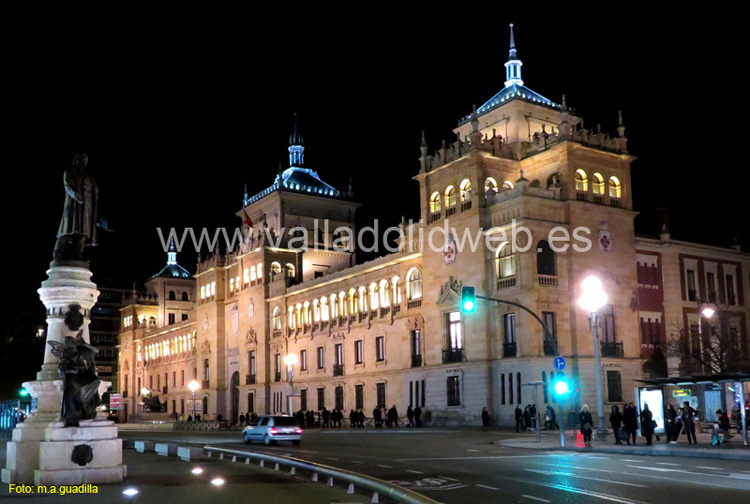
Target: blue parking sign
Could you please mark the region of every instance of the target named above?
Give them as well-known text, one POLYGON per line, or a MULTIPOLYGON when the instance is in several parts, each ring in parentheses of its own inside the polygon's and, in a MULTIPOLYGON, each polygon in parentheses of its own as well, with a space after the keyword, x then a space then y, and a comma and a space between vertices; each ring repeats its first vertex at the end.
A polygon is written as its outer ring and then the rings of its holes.
POLYGON ((557 371, 563 371, 565 367, 566 363, 564 358, 562 357, 557 357, 554 361, 554 366, 557 371))

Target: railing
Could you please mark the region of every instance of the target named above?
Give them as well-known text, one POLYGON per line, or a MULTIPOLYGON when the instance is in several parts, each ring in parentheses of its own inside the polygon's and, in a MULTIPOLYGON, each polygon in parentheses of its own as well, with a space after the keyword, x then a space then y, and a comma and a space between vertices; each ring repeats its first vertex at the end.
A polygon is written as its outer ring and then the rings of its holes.
POLYGON ((505 342, 503 345, 503 353, 504 357, 515 357, 517 354, 517 343, 515 342, 505 342))
POLYGON ((614 198, 610 199, 610 205, 613 207, 617 207, 617 208, 621 207, 621 203, 619 199, 615 199, 614 198))
POLYGON ((516 285, 516 277, 514 276, 512 277, 500 278, 497 282, 497 289, 499 290, 512 287, 516 285))
POLYGON ((343 376, 344 374, 344 368, 343 364, 336 364, 334 365, 333 366, 333 376, 343 376))
POLYGON ((454 204, 454 206, 448 207, 446 209, 446 217, 448 217, 455 214, 457 210, 457 208, 454 204))
POLYGON ((276 338, 281 337, 282 333, 283 332, 279 329, 280 330, 273 330, 272 335, 273 338, 276 338))
POLYGON ((434 212, 430 214, 429 221, 431 223, 436 221, 440 219, 441 217, 441 212, 437 211, 439 212, 434 212))
POLYGON ((390 306, 386 307, 381 307, 380 312, 380 316, 381 318, 386 316, 390 314, 390 306))
POLYGON ((601 355, 604 357, 624 357, 623 342, 609 342, 601 341, 601 355))
POLYGON ((549 356, 557 356, 558 354, 558 346, 556 341, 544 341, 544 355, 549 356))
POLYGON ((407 301, 407 309, 418 308, 416 307, 421 307, 422 303, 422 298, 417 298, 419 299, 412 299, 407 301))
POLYGON ((602 204, 604 200, 604 197, 601 195, 594 195, 594 202, 597 204, 602 204))
POLYGON ((411 367, 421 367, 422 365, 422 356, 421 354, 419 355, 412 355, 411 362, 411 367))
POLYGON ((538 274, 538 281, 540 286, 558 286, 558 277, 555 275, 548 275, 538 274))
POLYGON ((276 371, 274 375, 274 381, 276 382, 280 382, 281 380, 281 372, 276 371))
POLYGON ((253 375, 246 375, 245 385, 254 385, 256 382, 256 375, 252 374, 253 375))
POLYGON ((472 201, 465 201, 461 203, 461 210, 462 212, 468 210, 472 208, 472 201))
POLYGON ((209 387, 209 380, 203 380, 201 384, 201 388, 204 389, 208 389, 209 387))
POLYGON ((309 473, 312 481, 317 482, 320 476, 327 477, 326 483, 333 486, 334 478, 339 479, 348 484, 349 488, 353 493, 355 485, 373 492, 371 502, 378 502, 381 495, 398 503, 409 504, 436 504, 438 502, 415 492, 386 481, 346 470, 306 461, 291 457, 284 457, 263 453, 234 450, 208 445, 204 445, 204 450, 211 456, 213 452, 237 457, 238 460, 243 457, 248 461, 252 459, 262 463, 268 463, 270 467, 284 466, 309 473))
POLYGON ((576 194, 576 199, 579 201, 586 201, 586 193, 581 191, 577 191, 576 194))
POLYGON ((443 363, 447 363, 460 362, 463 360, 463 348, 458 348, 456 349, 443 349, 443 363))

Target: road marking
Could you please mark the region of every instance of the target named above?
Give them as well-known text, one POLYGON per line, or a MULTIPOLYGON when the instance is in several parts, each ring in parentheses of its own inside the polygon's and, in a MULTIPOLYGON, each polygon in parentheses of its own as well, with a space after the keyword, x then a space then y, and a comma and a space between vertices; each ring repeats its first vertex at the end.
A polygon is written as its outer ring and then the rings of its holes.
POLYGON ((391 469, 392 468, 394 467, 386 465, 378 464, 377 465, 378 467, 391 469))
POLYGON ((527 471, 546 475, 555 476, 559 475, 572 477, 574 478, 590 480, 615 484, 637 487, 642 488, 648 488, 648 486, 639 484, 623 482, 619 481, 602 479, 598 478, 588 477, 566 472, 554 471, 549 471, 530 469, 524 469, 527 471))
POLYGON ((670 463, 658 462, 655 464, 659 465, 672 466, 680 466, 680 464, 674 463, 670 463))
POLYGON ((480 450, 470 449, 465 450, 468 452, 476 452, 476 453, 480 452, 480 450))
POLYGON ((406 472, 408 472, 416 474, 424 474, 424 472, 413 470, 408 470, 407 468, 406 472))
POLYGON ((597 456, 590 455, 586 458, 595 459, 604 459, 609 460, 610 458, 611 457, 607 457, 597 456))
POLYGON ((722 469, 718 467, 706 466, 697 466, 695 467, 700 469, 715 470, 722 470, 722 469))
POLYGON ((541 498, 524 494, 522 494, 521 497, 543 502, 548 503, 549 503, 552 501, 541 498))
POLYGON ((336 461, 340 460, 337 458, 327 457, 328 460, 332 460, 336 461))
MULTIPOLYGON (((476 484, 477 487, 493 490, 501 490, 498 488, 481 484, 476 484)), ((545 501, 548 502, 550 501, 545 501)))
POLYGON ((364 464, 364 462, 360 461, 353 460, 351 461, 350 462, 350 463, 359 464, 364 464))
POLYGON ((450 481, 459 481, 458 479, 446 477, 444 476, 439 476, 440 479, 444 479, 450 481))
POLYGON ((586 495, 623 504, 643 504, 638 501, 622 498, 615 497, 610 495, 587 490, 574 488, 566 485, 536 481, 518 478, 508 478, 500 477, 502 478, 520 482, 523 483, 528 483, 540 486, 562 490, 564 491, 586 495))
POLYGON ((549 455, 503 455, 499 456, 477 456, 455 457, 431 458, 409 458, 395 459, 398 461, 428 461, 451 460, 465 460, 488 459, 486 460, 495 459, 537 458, 545 458, 549 455))
POLYGON ((643 462, 644 461, 632 459, 623 459, 624 462, 639 463, 643 462))

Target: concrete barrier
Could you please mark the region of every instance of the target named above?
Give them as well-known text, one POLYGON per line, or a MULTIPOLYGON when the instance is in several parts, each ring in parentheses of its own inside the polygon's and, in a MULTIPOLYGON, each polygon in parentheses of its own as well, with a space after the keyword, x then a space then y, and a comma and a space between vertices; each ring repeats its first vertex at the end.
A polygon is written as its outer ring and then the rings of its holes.
POLYGON ((142 441, 135 441, 134 445, 136 450, 141 453, 150 452, 154 452, 154 443, 151 441, 146 441, 140 440, 142 441))
POLYGON ((190 461, 199 460, 203 458, 203 449, 199 447, 181 446, 177 448, 177 456, 181 458, 184 461, 190 461))
POLYGON ((165 456, 173 456, 177 454, 177 445, 172 443, 155 443, 155 450, 158 455, 165 456))

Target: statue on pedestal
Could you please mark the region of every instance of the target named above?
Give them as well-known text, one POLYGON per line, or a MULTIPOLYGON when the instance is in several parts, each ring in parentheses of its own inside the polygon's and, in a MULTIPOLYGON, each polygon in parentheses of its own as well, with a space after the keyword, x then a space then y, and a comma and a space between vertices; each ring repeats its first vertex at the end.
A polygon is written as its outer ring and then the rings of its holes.
POLYGON ((98 188, 96 183, 87 171, 88 158, 85 153, 77 153, 73 159, 71 164, 64 173, 65 200, 63 213, 57 236, 54 252, 54 260, 68 260, 79 261, 84 259, 83 255, 85 245, 97 246, 98 206, 98 188))
POLYGON ((48 344, 52 347, 52 353, 59 358, 58 372, 64 384, 61 416, 66 427, 79 425, 79 420, 96 419, 96 408, 100 403, 99 389, 100 381, 96 373, 94 357, 98 350, 83 340, 83 331, 79 331, 76 337, 66 336, 63 343, 48 340, 48 344))

